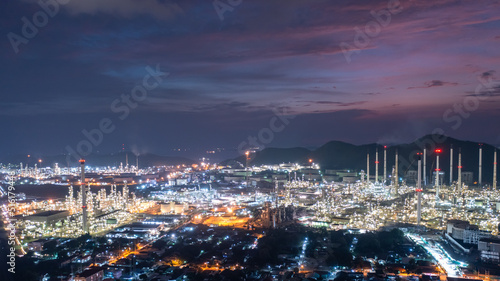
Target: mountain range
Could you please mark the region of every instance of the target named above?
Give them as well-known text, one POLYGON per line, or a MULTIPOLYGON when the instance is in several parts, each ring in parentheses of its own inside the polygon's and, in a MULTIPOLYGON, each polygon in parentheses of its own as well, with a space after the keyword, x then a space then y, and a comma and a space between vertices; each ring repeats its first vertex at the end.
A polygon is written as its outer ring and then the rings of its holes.
MULTIPOLYGON (((429 180, 436 166, 436 156, 435 149, 441 149, 439 165, 441 170, 445 172, 444 182, 449 180, 450 162, 450 148, 453 147, 453 172, 455 181, 458 173, 458 151, 462 151, 462 172, 473 172, 474 179, 477 180, 479 167, 479 147, 482 146, 482 177, 483 183, 492 183, 493 171, 493 152, 496 148, 492 145, 460 140, 445 136, 435 135, 427 135, 407 144, 387 145, 387 173, 391 174, 395 161, 395 152, 398 151, 399 161, 399 173, 402 177, 407 170, 417 170, 417 158, 416 153, 423 152, 423 148, 427 148, 426 167, 427 179, 429 180)), ((301 147, 285 148, 267 148, 250 154, 248 165, 292 163, 304 164, 311 160, 323 169, 352 170, 359 171, 367 169, 367 153, 370 157, 370 173, 373 177, 375 173, 376 150, 379 152, 379 175, 383 176, 384 150, 384 144, 375 143, 360 145, 356 145, 340 141, 331 141, 314 150, 301 147)), ((75 166, 79 164, 73 159, 69 164, 66 155, 47 156, 41 157, 22 155, 0 157, 0 163, 11 163, 18 165, 22 162, 24 166, 28 164, 31 168, 36 164, 43 167, 54 166, 57 162, 60 167, 75 166), (38 163, 41 158, 43 163, 38 163)), ((136 165, 136 155, 131 152, 120 152, 111 154, 92 154, 85 157, 88 165, 93 166, 119 166, 121 162, 125 166, 127 154, 129 165, 136 165)), ((139 155, 139 167, 183 164, 190 165, 197 162, 183 157, 163 156, 149 153, 139 155)), ((245 154, 236 158, 225 160, 220 163, 221 165, 242 166, 246 163, 245 154)))
MULTIPOLYGON (((448 182, 450 167, 450 148, 453 147, 453 177, 455 181, 458 173, 458 151, 462 151, 462 172, 473 172, 474 179, 477 180, 479 165, 479 147, 482 146, 482 183, 492 183, 493 171, 493 152, 495 147, 491 145, 468 141, 464 141, 441 135, 434 134, 422 137, 410 143, 387 146, 387 173, 391 174, 395 161, 395 152, 398 151, 399 163, 399 173, 402 177, 407 170, 417 170, 417 153, 422 152, 426 147, 426 167, 428 180, 436 168, 436 149, 441 149, 439 164, 441 170, 445 172, 444 182, 448 182)), ((249 165, 275 164, 286 163, 308 163, 310 159, 324 169, 343 169, 359 171, 367 169, 367 153, 370 157, 370 173, 373 177, 375 173, 376 150, 379 152, 379 175, 383 176, 384 145, 375 143, 362 145, 355 145, 340 141, 331 141, 316 149, 312 150, 300 147, 288 148, 267 148, 250 154, 249 165)), ((244 155, 222 163, 224 164, 237 162, 245 164, 246 160, 244 155)))

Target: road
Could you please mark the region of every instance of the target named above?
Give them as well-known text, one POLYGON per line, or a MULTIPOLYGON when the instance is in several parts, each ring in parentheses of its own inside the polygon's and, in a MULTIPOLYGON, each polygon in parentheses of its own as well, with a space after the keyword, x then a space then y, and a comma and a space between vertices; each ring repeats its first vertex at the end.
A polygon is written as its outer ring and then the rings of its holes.
POLYGON ((407 237, 417 244, 421 246, 437 261, 441 268, 445 270, 446 274, 450 277, 464 277, 464 273, 463 273, 461 268, 468 266, 466 263, 458 261, 452 258, 439 244, 425 238, 417 234, 406 233, 407 237))

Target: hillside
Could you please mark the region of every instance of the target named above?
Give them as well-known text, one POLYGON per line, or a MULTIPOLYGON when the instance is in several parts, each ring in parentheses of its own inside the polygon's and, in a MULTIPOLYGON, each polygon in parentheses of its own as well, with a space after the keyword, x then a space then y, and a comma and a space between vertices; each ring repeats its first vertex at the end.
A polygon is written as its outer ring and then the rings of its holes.
MULTIPOLYGON (((379 174, 383 175, 383 156, 384 146, 380 144, 355 145, 339 141, 331 141, 313 151, 302 148, 267 148, 257 152, 251 156, 250 165, 290 163, 305 163, 310 159, 319 164, 322 169, 341 169, 366 170, 367 153, 370 153, 370 174, 375 174, 375 156, 377 148, 379 152, 379 174)), ((427 135, 411 143, 387 146, 387 173, 390 174, 395 163, 395 151, 399 151, 399 172, 402 176, 408 169, 417 169, 416 152, 422 152, 425 146, 427 150, 427 174, 429 178, 436 166, 436 157, 434 151, 437 147, 443 150, 440 156, 440 169, 446 173, 445 182, 449 180, 450 162, 450 147, 454 147, 453 160, 454 177, 456 180, 458 161, 458 149, 462 150, 462 171, 469 171, 474 173, 474 178, 477 178, 479 166, 479 143, 459 140, 449 137, 438 135, 427 135)), ((483 183, 491 182, 493 171, 493 156, 494 146, 487 144, 483 144, 483 183)), ((245 163, 245 156, 240 156, 234 160, 245 163)))

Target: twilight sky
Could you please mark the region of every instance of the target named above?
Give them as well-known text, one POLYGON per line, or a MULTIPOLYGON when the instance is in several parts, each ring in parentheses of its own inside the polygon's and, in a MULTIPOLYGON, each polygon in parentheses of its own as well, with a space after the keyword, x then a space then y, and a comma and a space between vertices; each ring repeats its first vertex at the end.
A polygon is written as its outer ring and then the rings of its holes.
POLYGON ((49 5, 50 17, 35 0, 5 0, 0 3, 1 30, 0 87, 0 122, 3 133, 0 143, 0 154, 59 154, 87 139, 82 131, 97 129, 104 118, 113 129, 91 148, 93 152, 115 152, 124 147, 142 152, 169 154, 176 148, 190 149, 191 154, 220 147, 235 150, 247 145, 249 136, 255 136, 262 147, 317 146, 334 139, 360 144, 373 142, 386 143, 409 142, 438 128, 448 136, 500 145, 500 103, 500 1, 337 0, 216 0, 58 0, 67 4, 49 5), (144 79, 151 86, 143 100, 126 104, 121 98, 144 85, 144 79), (294 115, 284 127, 272 110, 294 115), (157 68, 169 75, 150 77, 151 70, 157 68), (35 21, 39 25, 37 33, 28 27, 35 21))

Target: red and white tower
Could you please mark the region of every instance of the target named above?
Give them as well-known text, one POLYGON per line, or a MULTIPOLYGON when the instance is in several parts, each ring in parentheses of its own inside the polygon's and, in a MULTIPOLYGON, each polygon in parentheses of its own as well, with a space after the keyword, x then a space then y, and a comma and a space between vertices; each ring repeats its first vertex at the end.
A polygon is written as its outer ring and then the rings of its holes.
POLYGON ((435 150, 436 156, 436 161, 435 178, 436 198, 437 201, 439 198, 439 185, 440 173, 439 160, 439 156, 442 151, 442 149, 437 149, 435 150))

